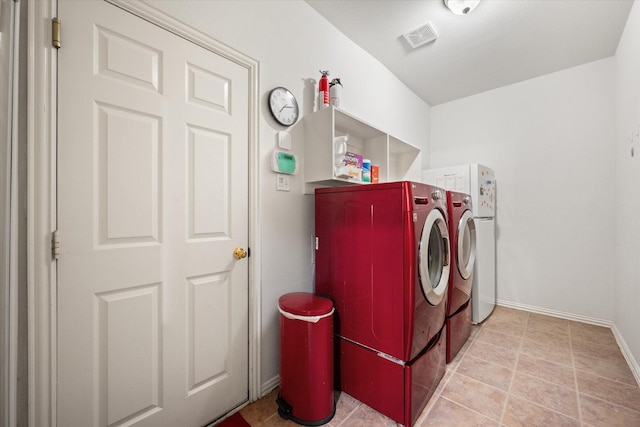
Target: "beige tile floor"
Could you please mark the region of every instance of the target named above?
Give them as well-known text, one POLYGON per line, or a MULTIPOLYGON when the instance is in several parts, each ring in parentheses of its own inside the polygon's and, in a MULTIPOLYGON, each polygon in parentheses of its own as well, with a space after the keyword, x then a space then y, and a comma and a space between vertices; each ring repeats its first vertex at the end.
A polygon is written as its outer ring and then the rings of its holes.
MULTIPOLYGON (((610 329, 502 307, 497 307, 492 315, 482 325, 474 326, 470 339, 447 369, 445 376, 415 425, 420 427, 435 426, 459 427, 470 426, 542 426, 546 427, 571 426, 640 427, 640 389, 618 347, 610 329)), ((340 393, 335 416, 327 426, 355 427, 396 426, 395 422, 344 393, 340 393)), ((265 397, 240 410, 243 417, 253 426, 296 426, 293 422, 281 419, 277 413, 277 389, 265 397)))

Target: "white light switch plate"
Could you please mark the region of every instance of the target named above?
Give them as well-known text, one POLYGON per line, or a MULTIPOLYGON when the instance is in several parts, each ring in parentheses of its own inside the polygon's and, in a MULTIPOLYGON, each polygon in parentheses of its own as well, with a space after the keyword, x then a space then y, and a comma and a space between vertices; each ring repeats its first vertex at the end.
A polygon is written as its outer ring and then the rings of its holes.
POLYGON ((277 191, 290 191, 290 177, 289 175, 281 174, 276 174, 277 180, 277 188, 276 186, 277 191))
POLYGON ((278 147, 282 149, 291 150, 292 148, 292 143, 291 134, 285 131, 279 131, 278 134, 278 147))

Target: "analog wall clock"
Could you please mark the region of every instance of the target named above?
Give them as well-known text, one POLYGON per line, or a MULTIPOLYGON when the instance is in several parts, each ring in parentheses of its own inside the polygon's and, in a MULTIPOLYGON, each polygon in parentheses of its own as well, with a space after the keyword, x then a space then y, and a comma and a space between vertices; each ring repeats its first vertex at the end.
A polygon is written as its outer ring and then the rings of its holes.
POLYGON ((283 87, 277 87, 272 89, 269 95, 269 107, 271 113, 277 122, 285 126, 290 126, 296 123, 299 115, 299 108, 295 97, 289 90, 283 87))

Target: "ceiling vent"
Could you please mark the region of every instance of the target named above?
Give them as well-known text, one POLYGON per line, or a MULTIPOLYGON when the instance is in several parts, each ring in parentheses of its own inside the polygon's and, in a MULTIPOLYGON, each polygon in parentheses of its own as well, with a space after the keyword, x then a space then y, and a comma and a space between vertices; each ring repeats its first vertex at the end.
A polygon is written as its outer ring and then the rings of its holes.
POLYGON ((437 40, 438 36, 435 30, 430 22, 408 33, 403 34, 404 39, 405 38, 412 48, 416 48, 423 45, 437 40))

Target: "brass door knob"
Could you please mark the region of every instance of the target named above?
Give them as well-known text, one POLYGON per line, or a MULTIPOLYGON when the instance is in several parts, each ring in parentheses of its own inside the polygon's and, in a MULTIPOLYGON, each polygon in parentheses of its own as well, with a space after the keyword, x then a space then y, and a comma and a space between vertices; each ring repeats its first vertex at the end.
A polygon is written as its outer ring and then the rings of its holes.
POLYGON ((247 252, 245 249, 238 247, 234 250, 233 254, 236 259, 243 259, 243 258, 247 257, 247 252))

